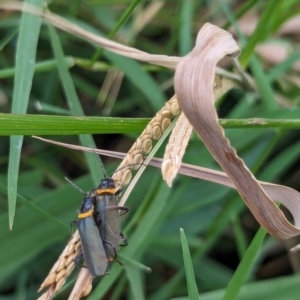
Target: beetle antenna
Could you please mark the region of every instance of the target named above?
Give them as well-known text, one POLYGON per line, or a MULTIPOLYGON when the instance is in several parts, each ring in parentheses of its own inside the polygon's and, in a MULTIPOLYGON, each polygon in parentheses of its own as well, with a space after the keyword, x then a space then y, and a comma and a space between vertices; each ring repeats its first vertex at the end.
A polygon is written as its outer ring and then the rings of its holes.
POLYGON ((74 188, 80 192, 86 195, 87 195, 87 193, 77 186, 74 182, 69 179, 70 178, 65 177, 65 180, 69 182, 73 187, 74 188))
POLYGON ((107 175, 102 161, 100 155, 99 155, 96 153, 94 148, 92 148, 93 151, 97 158, 99 163, 105 179, 106 177, 107 179, 107 175))

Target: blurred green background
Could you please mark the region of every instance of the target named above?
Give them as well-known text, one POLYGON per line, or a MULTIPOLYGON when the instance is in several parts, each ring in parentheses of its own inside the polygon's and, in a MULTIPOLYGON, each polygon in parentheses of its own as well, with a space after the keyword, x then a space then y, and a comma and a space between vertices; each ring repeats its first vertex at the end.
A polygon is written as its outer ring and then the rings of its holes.
MULTIPOLYGON (((0 10, 0 111, 8 115, 0 115, 0 241, 0 299, 34 299, 38 297, 37 290, 70 238, 70 222, 75 218, 83 197, 63 177, 68 176, 85 192, 94 188, 103 176, 95 156, 44 143, 34 139, 29 135, 38 134, 59 141, 124 152, 130 148, 146 124, 173 94, 173 70, 134 61, 102 50, 96 46, 77 37, 56 29, 34 16, 0 10), (86 123, 83 131, 79 121, 67 125, 67 118, 50 119, 46 116, 97 116, 100 120, 86 123), (17 121, 11 114, 27 114, 17 121), (123 118, 108 121, 105 117, 123 118), (31 115, 42 115, 38 119, 31 115)), ((300 299, 299 253, 291 254, 288 250, 298 241, 279 241, 265 235, 236 192, 215 184, 179 175, 170 190, 162 180, 160 170, 148 166, 126 204, 131 212, 122 218, 122 228, 130 244, 121 250, 124 268, 115 263, 109 275, 94 280, 94 289, 88 299, 189 299, 194 299, 190 287, 194 279, 186 278, 192 268, 185 269, 179 228, 184 229, 195 273, 195 279, 201 300, 228 299, 300 299), (147 273, 137 262, 151 268, 153 273, 147 273)), ((102 0, 70 1, 47 1, 49 10, 90 31, 150 53, 182 57, 192 49, 197 32, 206 21, 231 31, 242 49, 241 64, 257 83, 257 92, 248 92, 245 88, 233 89, 219 100, 217 110, 220 118, 237 119, 260 117, 265 118, 297 119, 299 115, 299 38, 299 1, 239 1, 210 1, 182 0, 156 1, 102 0)), ((299 131, 281 128, 271 129, 247 129, 238 125, 233 129, 226 129, 226 135, 258 179, 299 188, 299 131)), ((185 154, 184 162, 215 169, 220 168, 194 133, 185 154)), ((66 286, 55 299, 67 299, 78 273, 75 268, 66 286)), ((102 157, 108 173, 112 174, 118 164, 118 160, 102 157)), ((27 2, 43 7, 46 1, 31 0, 27 2)), ((164 146, 155 156, 163 157, 164 146)))

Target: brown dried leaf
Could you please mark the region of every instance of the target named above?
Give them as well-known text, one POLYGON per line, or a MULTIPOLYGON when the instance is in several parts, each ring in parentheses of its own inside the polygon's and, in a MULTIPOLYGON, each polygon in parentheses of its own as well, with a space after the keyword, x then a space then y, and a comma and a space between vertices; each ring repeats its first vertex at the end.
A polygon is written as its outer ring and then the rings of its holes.
MULTIPOLYGON (((228 176, 247 205, 259 223, 272 235, 278 238, 286 239, 299 234, 299 229, 289 223, 282 212, 268 196, 257 180, 245 165, 242 159, 238 157, 235 150, 230 146, 229 141, 225 138, 223 129, 219 126, 217 114, 214 106, 213 85, 215 73, 215 68, 218 61, 225 56, 235 57, 239 54, 240 50, 233 38, 231 34, 217 27, 207 23, 203 26, 198 34, 195 48, 179 62, 176 69, 174 82, 176 94, 181 108, 206 146, 228 176)), ((300 222, 300 216, 294 215, 296 227, 300 222)), ((292 203, 293 199, 290 199, 289 206, 296 209, 297 203, 292 203)), ((279 201, 277 193, 273 200, 279 201)))

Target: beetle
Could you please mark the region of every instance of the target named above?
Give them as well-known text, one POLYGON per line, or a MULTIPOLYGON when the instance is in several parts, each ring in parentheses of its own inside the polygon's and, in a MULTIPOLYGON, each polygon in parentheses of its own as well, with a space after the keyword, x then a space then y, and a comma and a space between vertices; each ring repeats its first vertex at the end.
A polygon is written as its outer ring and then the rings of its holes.
MULTIPOLYGON (((117 201, 120 193, 121 193, 121 188, 116 186, 115 181, 111 178, 106 176, 104 168, 100 158, 99 159, 100 165, 103 171, 105 178, 101 180, 97 188, 88 193, 83 202, 78 216, 78 220, 74 221, 77 225, 81 241, 84 259, 85 259, 88 269, 93 277, 105 274, 107 269, 114 260, 118 261, 122 266, 122 262, 117 259, 117 255, 120 245, 120 239, 124 242, 123 246, 127 246, 127 238, 121 233, 120 215, 119 211, 123 211, 122 215, 129 211, 129 207, 122 207, 117 205, 117 201), (96 232, 95 227, 97 228, 99 238, 96 238, 96 232), (105 259, 104 257, 103 248, 106 255, 105 259)), ((66 178, 75 188, 84 193, 80 188, 76 186, 73 182, 66 178)), ((74 260, 77 262, 80 258, 80 256, 74 260)))
POLYGON ((96 195, 94 205, 95 209, 94 216, 97 226, 98 226, 100 235, 103 242, 107 257, 110 263, 116 260, 122 264, 121 262, 117 260, 117 253, 119 249, 120 244, 120 240, 123 240, 125 246, 127 245, 127 241, 125 237, 121 232, 120 215, 119 211, 124 211, 121 215, 127 213, 130 209, 127 207, 118 206, 117 203, 118 197, 121 191, 121 189, 115 185, 115 181, 111 178, 105 178, 101 180, 99 186, 95 190, 96 195))
MULTIPOLYGON (((105 248, 99 232, 98 226, 97 226, 93 215, 94 213, 94 203, 95 197, 92 192, 87 194, 87 195, 84 199, 78 214, 78 219, 73 221, 77 226, 80 237, 83 255, 86 265, 92 277, 100 276, 105 274, 107 270, 108 266, 108 261, 105 248)), ((75 259, 76 264, 80 260, 80 256, 75 259)))

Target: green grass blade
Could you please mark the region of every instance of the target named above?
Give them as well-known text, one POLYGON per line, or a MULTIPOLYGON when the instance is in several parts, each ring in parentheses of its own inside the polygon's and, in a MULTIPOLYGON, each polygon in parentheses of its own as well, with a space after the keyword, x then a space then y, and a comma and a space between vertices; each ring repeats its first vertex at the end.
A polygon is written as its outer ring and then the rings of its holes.
POLYGON ((19 134, 26 135, 73 135, 91 133, 89 134, 104 133, 126 133, 130 132, 135 133, 140 133, 145 127, 149 121, 149 119, 102 118, 96 117, 85 117, 63 116, 37 115, 27 115, 5 114, 0 114, 0 136, 13 135, 19 134))
POLYGON ((241 223, 239 219, 235 214, 231 219, 235 236, 236 243, 238 255, 241 260, 243 256, 246 251, 247 247, 247 240, 241 223))
MULTIPOLYGON (((237 196, 226 203, 222 209, 219 215, 214 221, 207 231, 205 240, 202 246, 198 248, 197 252, 193 255, 193 259, 198 261, 204 258, 205 256, 216 244, 225 227, 227 226, 230 221, 230 217, 232 214, 236 214, 241 211, 244 205, 237 196)), ((184 270, 180 269, 174 277, 170 280, 159 290, 149 297, 149 300, 155 300, 166 299, 170 297, 171 291, 175 289, 181 281, 184 275, 184 270)))
MULTIPOLYGON (((9 280, 12 280, 11 276, 17 275, 19 270, 27 263, 31 260, 34 262, 34 257, 49 247, 53 246, 55 242, 64 240, 66 242, 70 235, 69 221, 76 216, 76 209, 78 209, 78 192, 73 187, 66 183, 65 185, 59 188, 37 196, 31 200, 41 209, 45 211, 53 217, 47 216, 31 206, 27 205, 23 205, 17 209, 17 216, 13 231, 8 230, 4 225, 7 224, 8 219, 6 215, 0 215, 1 238, 6 242, 1 246, 0 275, 0 282, 1 286, 9 280), (54 216, 58 219, 54 221, 54 216)), ((89 189, 91 178, 86 176, 74 182, 79 186, 85 190, 89 189)), ((47 271, 44 268, 43 272, 45 276, 47 271)))
POLYGON ((130 286, 132 295, 131 299, 136 300, 142 300, 146 299, 144 294, 143 287, 143 283, 142 278, 141 271, 131 265, 126 265, 126 271, 130 286))
POLYGON ((250 67, 253 73, 255 80, 256 81, 259 93, 266 110, 278 109, 278 106, 275 100, 273 90, 266 74, 265 74, 259 61, 255 54, 254 53, 250 60, 250 67))
POLYGON ((223 300, 232 300, 236 299, 243 284, 251 270, 252 264, 261 246, 266 235, 266 231, 261 227, 256 234, 250 245, 247 250, 234 275, 231 280, 226 290, 223 300))
MULTIPOLYGON (((71 110, 72 114, 83 117, 84 113, 82 108, 78 97, 76 91, 71 75, 65 61, 65 57, 63 51, 59 38, 56 31, 53 26, 49 25, 49 33, 54 54, 57 60, 57 66, 67 100, 71 110)), ((96 155, 84 152, 84 154, 93 178, 94 185, 97 185, 99 181, 99 178, 103 177, 103 175, 96 155)), ((82 145, 91 147, 96 148, 95 143, 91 135, 80 135, 79 138, 82 145)))
MULTIPOLYGON (((133 13, 136 7, 140 4, 141 0, 135 0, 131 2, 131 3, 120 18, 115 26, 107 36, 110 40, 117 32, 128 20, 133 13)), ((91 64, 93 64, 99 59, 103 52, 103 48, 100 48, 94 53, 92 59, 91 64)))
MULTIPOLYGON (((240 7, 235 14, 235 19, 239 19, 240 18, 252 8, 259 0, 248 0, 247 2, 243 2, 240 7)), ((229 26, 231 25, 229 20, 224 24, 223 29, 228 30, 229 26)))
POLYGON ((299 158, 300 147, 300 143, 298 142, 289 147, 288 147, 283 150, 263 169, 259 177, 260 180, 267 181, 271 181, 278 178, 288 171, 292 166, 299 158))
MULTIPOLYGON (((237 32, 238 36, 244 45, 246 43, 245 49, 243 49, 242 53, 239 59, 242 66, 244 67, 250 62, 250 66, 254 76, 261 97, 266 110, 276 109, 278 106, 275 100, 272 88, 267 76, 265 75, 262 67, 257 58, 253 52, 257 42, 262 38, 263 32, 265 32, 265 28, 261 28, 265 23, 259 23, 254 33, 251 37, 247 43, 245 38, 240 30, 234 15, 226 4, 225 2, 219 0, 220 5, 228 18, 237 32)), ((269 2, 269 9, 264 12, 264 18, 269 18, 270 11, 274 9, 275 5, 270 5, 271 2, 269 2)))
MULTIPOLYGON (((259 282, 255 282, 249 283, 244 285, 238 298, 240 300, 251 300, 255 299, 272 300, 297 300, 300 292, 300 288, 299 284, 300 276, 298 275, 291 275, 278 278, 265 280, 259 282)), ((201 300, 214 300, 221 299, 224 294, 224 290, 215 290, 201 294, 201 300)), ((179 298, 173 298, 173 300, 188 300, 188 297, 181 297, 179 298)))
MULTIPOLYGON (((44 60, 46 61, 36 63, 34 66, 34 72, 36 73, 47 72, 53 70, 57 68, 57 64, 56 60, 44 60)), ((16 72, 16 68, 8 68, 6 69, 0 70, 0 79, 9 78, 14 76, 16 72)), ((74 59, 71 57, 66 57, 65 59, 66 63, 69 68, 73 67, 75 64, 74 59)))
POLYGON ((57 106, 49 104, 45 102, 41 102, 37 100, 36 102, 35 100, 35 108, 39 111, 44 113, 48 113, 62 115, 71 115, 71 113, 69 110, 61 108, 57 106))
POLYGON ((282 75, 286 73, 291 66, 300 59, 300 51, 298 48, 298 50, 290 54, 287 58, 287 59, 277 64, 269 71, 267 75, 269 82, 272 82, 277 79, 282 75))
MULTIPOLYGON (((41 24, 41 18, 30 14, 24 13, 22 16, 16 54, 16 71, 14 81, 14 86, 12 108, 12 113, 25 114, 27 109, 34 71, 34 65, 36 54, 36 50, 41 24)), ((8 169, 8 200, 9 222, 10 229, 12 228, 14 219, 16 203, 17 191, 18 176, 21 152, 23 140, 23 136, 19 135, 20 136, 12 136, 10 139, 9 164, 8 169)), ((44 0, 27 0, 26 3, 35 5, 40 8, 44 4, 44 0)))
MULTIPOLYGON (((70 230, 70 226, 63 222, 58 219, 50 214, 46 211, 42 209, 24 197, 18 194, 17 193, 17 198, 18 202, 22 204, 32 211, 44 218, 50 221, 54 222, 58 225, 60 225, 62 230, 66 230, 68 231, 70 230)), ((0 193, 7 194, 7 187, 3 184, 0 181, 0 193)))
MULTIPOLYGON (((146 118, 121 118, 99 117, 86 117, 64 116, 42 115, 33 115, 1 114, 0 112, 0 136, 15 135, 73 135, 80 134, 129 133, 140 133, 148 123, 150 119, 146 118)), ((300 119, 278 119, 254 118, 252 119, 219 119, 219 124, 224 128, 259 128, 272 129, 276 128, 281 129, 300 129, 300 119)), ((290 111, 290 116, 293 117, 299 113, 296 108, 292 111, 290 111)), ((287 113, 285 117, 289 117, 289 111, 280 110, 281 114, 287 113)))
POLYGON ((2 51, 5 47, 15 36, 18 32, 19 28, 16 28, 12 30, 0 41, 0 51, 2 51))
POLYGON ((192 0, 185 0, 181 1, 180 17, 179 36, 179 51, 181 56, 183 56, 190 52, 193 46, 193 41, 192 34, 193 36, 192 25, 193 21, 194 1, 192 0))
POLYGON ((194 300, 199 300, 199 294, 195 278, 194 270, 192 261, 185 234, 183 229, 181 227, 180 232, 182 247, 183 256, 187 283, 189 299, 194 300))
POLYGON ((277 1, 275 2, 271 1, 267 1, 265 5, 261 15, 260 14, 259 22, 256 27, 254 32, 251 35, 246 45, 241 54, 240 59, 241 64, 243 67, 247 66, 258 42, 265 38, 272 30, 271 26, 274 21, 278 16, 278 9, 282 1, 277 1))

